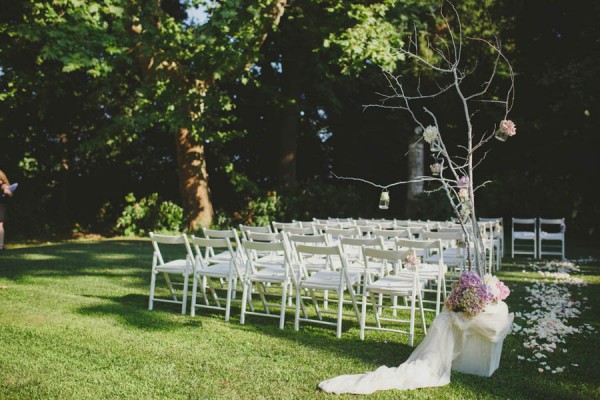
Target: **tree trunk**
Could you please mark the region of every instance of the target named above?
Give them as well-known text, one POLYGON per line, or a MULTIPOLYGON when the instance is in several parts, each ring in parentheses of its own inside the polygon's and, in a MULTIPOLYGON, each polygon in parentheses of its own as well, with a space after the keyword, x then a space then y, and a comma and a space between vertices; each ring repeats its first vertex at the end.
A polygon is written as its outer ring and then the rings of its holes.
POLYGON ((175 136, 176 142, 176 150, 179 180, 179 185, 184 211, 184 218, 186 222, 186 229, 192 231, 202 226, 209 226, 212 222, 214 212, 209 190, 204 145, 196 142, 190 133, 187 128, 180 128, 175 136))
MULTIPOLYGON (((411 180, 424 175, 424 148, 423 141, 418 142, 422 135, 414 133, 409 136, 409 149, 407 160, 407 170, 408 175, 407 180, 411 180)), ((407 184, 407 195, 405 212, 407 218, 416 218, 418 215, 418 195, 423 192, 423 181, 418 182, 411 182, 407 184)))

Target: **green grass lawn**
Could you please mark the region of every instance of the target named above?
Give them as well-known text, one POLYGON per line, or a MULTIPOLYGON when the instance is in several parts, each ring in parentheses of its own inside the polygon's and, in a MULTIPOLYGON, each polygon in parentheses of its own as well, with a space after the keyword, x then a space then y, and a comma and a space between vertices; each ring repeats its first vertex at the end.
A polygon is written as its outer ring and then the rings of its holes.
MULTIPOLYGON (((289 312, 285 330, 278 330, 278 319, 249 316, 245 325, 239 325, 239 306, 233 306, 231 322, 224 322, 223 313, 199 310, 196 317, 181 314, 179 305, 156 303, 154 311, 147 311, 151 258, 151 247, 148 240, 112 240, 16 245, 0 255, 0 399, 298 399, 335 397, 315 389, 320 381, 340 374, 357 373, 373 370, 381 365, 396 366, 404 362, 413 350, 407 343, 407 336, 388 332, 367 331, 365 340, 360 342, 358 324, 348 319, 341 339, 336 339, 334 328, 303 324, 299 332, 293 330, 293 314, 289 312)), ((581 271, 577 276, 584 279, 587 285, 572 287, 572 297, 581 303, 582 314, 570 322, 576 326, 591 324, 596 332, 570 334, 547 359, 549 364, 567 366, 563 373, 538 372, 538 364, 518 359, 519 355, 528 356, 522 335, 514 333, 505 339, 500 367, 489 379, 453 372, 451 384, 441 388, 378 392, 368 397, 376 399, 557 399, 562 398, 577 399, 600 398, 600 373, 597 365, 600 358, 599 315, 596 306, 600 301, 600 261, 580 262, 581 271)), ((511 311, 528 311, 526 286, 534 279, 546 279, 530 269, 528 260, 507 260, 498 275, 513 291, 507 301, 511 311)), ((592 249, 580 248, 579 256, 595 255, 592 249)), ((347 395, 339 398, 355 398, 361 396, 347 395)), ((424 338, 418 334, 416 344, 424 338)))

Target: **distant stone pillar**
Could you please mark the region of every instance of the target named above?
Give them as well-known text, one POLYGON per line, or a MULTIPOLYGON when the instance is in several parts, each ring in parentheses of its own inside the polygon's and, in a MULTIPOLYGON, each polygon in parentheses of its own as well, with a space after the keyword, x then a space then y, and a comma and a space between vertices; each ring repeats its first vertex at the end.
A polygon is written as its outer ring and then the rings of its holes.
MULTIPOLYGON (((409 136, 408 147, 409 148, 407 161, 407 180, 411 180, 424 175, 424 145, 423 140, 419 141, 422 137, 422 128, 417 127, 411 135, 409 136)), ((418 195, 423 192, 423 181, 419 182, 412 182, 407 184, 407 195, 405 213, 407 218, 416 218, 418 214, 418 195)))

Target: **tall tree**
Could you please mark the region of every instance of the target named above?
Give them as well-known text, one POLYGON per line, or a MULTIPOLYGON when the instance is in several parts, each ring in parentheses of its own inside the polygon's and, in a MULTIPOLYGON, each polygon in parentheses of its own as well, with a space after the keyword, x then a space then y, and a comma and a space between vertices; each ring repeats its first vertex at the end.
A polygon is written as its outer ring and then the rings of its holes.
POLYGON ((230 119, 231 101, 223 92, 213 89, 223 77, 241 74, 251 66, 267 36, 279 22, 286 4, 286 0, 235 0, 215 2, 160 0, 140 1, 130 0, 93 1, 60 0, 51 2, 22 1, 13 21, 2 25, 2 30, 13 47, 24 46, 37 50, 36 61, 41 68, 51 64, 61 65, 63 74, 83 73, 103 86, 106 100, 118 96, 121 102, 103 116, 119 127, 117 139, 136 138, 146 130, 159 125, 174 135, 181 196, 184 206, 188 228, 210 224, 213 216, 205 154, 205 143, 228 139, 219 126, 230 119), (186 10, 191 7, 203 7, 208 19, 202 24, 188 23, 186 10))

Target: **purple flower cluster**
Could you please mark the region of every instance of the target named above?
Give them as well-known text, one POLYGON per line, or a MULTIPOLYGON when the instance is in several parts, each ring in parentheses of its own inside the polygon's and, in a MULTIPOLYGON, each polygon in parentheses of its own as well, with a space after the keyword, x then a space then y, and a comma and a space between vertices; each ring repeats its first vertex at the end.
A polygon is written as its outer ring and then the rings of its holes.
POLYGON ((494 296, 489 287, 484 282, 478 274, 474 272, 465 272, 460 275, 459 281, 453 284, 451 293, 447 297, 445 302, 446 308, 452 311, 461 311, 470 316, 474 316, 483 311, 488 304, 494 301, 494 296))

